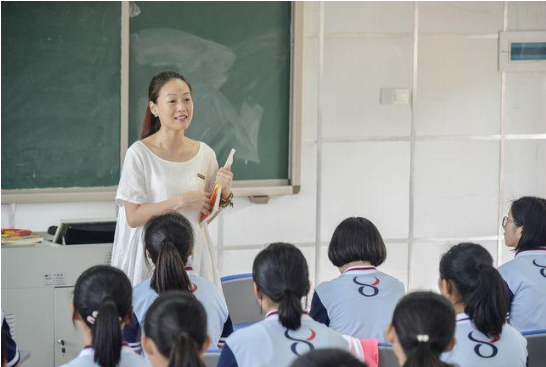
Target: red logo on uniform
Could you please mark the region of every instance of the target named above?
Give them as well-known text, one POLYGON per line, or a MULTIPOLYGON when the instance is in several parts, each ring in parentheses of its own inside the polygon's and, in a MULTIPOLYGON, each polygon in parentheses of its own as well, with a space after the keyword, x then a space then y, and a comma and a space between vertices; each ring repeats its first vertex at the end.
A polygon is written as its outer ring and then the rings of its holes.
POLYGON ((192 283, 192 293, 195 293, 197 291, 198 287, 197 285, 192 283))

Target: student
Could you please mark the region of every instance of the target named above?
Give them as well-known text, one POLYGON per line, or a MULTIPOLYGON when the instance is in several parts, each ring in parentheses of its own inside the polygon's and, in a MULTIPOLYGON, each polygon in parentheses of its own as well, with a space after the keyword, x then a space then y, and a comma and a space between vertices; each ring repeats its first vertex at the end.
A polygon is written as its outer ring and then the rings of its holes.
POLYGON ((386 333, 388 341, 393 344, 393 349, 401 367, 452 367, 452 365, 440 361, 440 353, 452 350, 455 343, 454 333, 455 329, 455 312, 449 301, 440 295, 430 292, 413 292, 403 297, 396 306, 391 324, 387 327, 386 333))
POLYGON ((73 321, 79 326, 86 346, 78 356, 63 367, 146 367, 146 362, 129 347, 122 344, 122 329, 130 320, 132 310, 131 305, 131 297, 132 291, 130 281, 122 271, 114 267, 99 265, 84 271, 77 280, 74 291, 73 306, 73 321))
POLYGON ((338 225, 332 237, 328 250, 328 256, 333 265, 337 266, 341 275, 333 280, 321 283, 315 290, 312 301, 310 314, 312 318, 343 334, 358 338, 374 338, 385 343, 384 330, 390 321, 397 302, 404 294, 404 285, 395 278, 377 270, 376 266, 382 265, 386 258, 386 247, 378 230, 372 222, 362 217, 353 217, 346 219, 338 225))
POLYGON ((365 367, 367 366, 347 352, 337 349, 322 349, 320 350, 314 350, 305 354, 294 361, 290 367, 365 367))
POLYGON ((510 324, 520 331, 546 329, 546 200, 538 197, 523 197, 513 202, 507 216, 503 218, 502 224, 506 246, 515 249, 515 258, 501 266, 499 270, 502 276, 508 285, 510 293, 511 305, 509 320, 510 324))
POLYGON ((349 345, 340 334, 324 325, 316 322, 303 312, 301 300, 308 293, 310 285, 307 263, 301 251, 291 244, 281 243, 275 243, 260 252, 254 260, 253 267, 254 290, 258 300, 266 314, 265 320, 236 331, 227 339, 219 360, 218 367, 236 366, 245 367, 264 367, 268 366, 287 367, 299 356, 311 350, 326 348, 336 348, 348 351, 349 345))
POLYGON ((148 311, 144 324, 143 348, 148 356, 152 367, 170 366, 175 367, 206 367, 200 356, 208 349, 211 341, 207 333, 207 314, 201 303, 186 292, 166 292, 154 301, 148 311))
POLYGON ((125 340, 129 342, 133 348, 138 350, 139 346, 138 330, 144 325, 145 316, 149 307, 159 295, 167 291, 182 291, 195 296, 204 306, 208 316, 208 333, 212 340, 212 344, 215 348, 223 334, 226 338, 232 331, 232 326, 227 307, 224 297, 216 285, 193 272, 191 267, 186 267, 186 263, 193 250, 194 234, 190 222, 182 215, 176 212, 171 212, 150 219, 144 229, 144 237, 146 258, 151 258, 154 268, 152 276, 135 287, 133 291, 133 304, 135 316, 125 334, 125 340))
POLYGON ((12 367, 17 365, 20 361, 20 357, 18 349, 16 344, 11 335, 10 328, 5 318, 4 312, 2 308, 1 315, 1 321, 2 329, 1 333, 2 341, 2 363, 5 362, 7 367, 12 367))
POLYGON ((479 245, 471 243, 463 243, 451 248, 442 258, 440 262, 440 274, 439 285, 441 292, 454 306, 456 313, 456 337, 457 343, 452 351, 443 355, 442 360, 463 366, 482 367, 525 367, 527 360, 526 339, 515 329, 506 323, 507 309, 507 298, 505 284, 500 274, 493 266, 493 259, 487 250, 479 245))

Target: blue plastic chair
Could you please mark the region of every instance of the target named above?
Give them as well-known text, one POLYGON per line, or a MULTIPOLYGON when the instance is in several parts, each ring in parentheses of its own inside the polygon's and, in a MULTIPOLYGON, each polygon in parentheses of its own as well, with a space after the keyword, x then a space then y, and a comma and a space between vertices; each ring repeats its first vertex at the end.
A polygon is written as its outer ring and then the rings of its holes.
POLYGON ((221 352, 221 350, 217 349, 209 349, 203 356, 203 360, 204 362, 207 367, 216 367, 218 363, 221 352))
POLYGON ((542 367, 546 366, 546 328, 541 330, 537 330, 523 331, 522 334, 527 340, 528 360, 528 367, 542 367))
POLYGON ((228 276, 221 278, 221 282, 229 313, 235 330, 248 326, 263 319, 265 315, 255 297, 253 289, 253 281, 252 274, 248 273, 228 276))

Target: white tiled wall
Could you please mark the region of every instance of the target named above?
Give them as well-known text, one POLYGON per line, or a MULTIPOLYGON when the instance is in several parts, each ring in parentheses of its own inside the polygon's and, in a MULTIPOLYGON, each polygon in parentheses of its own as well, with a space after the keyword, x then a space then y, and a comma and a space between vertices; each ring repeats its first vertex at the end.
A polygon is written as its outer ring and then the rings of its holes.
MULTIPOLYGON (((501 104, 502 76, 498 69, 497 34, 504 27, 504 2, 419 2, 418 7, 418 53, 413 55, 414 2, 325 2, 324 68, 322 104, 318 105, 319 19, 319 2, 305 2, 302 170, 302 190, 298 195, 274 198, 266 205, 251 204, 246 198, 236 198, 235 208, 224 212, 220 228, 213 226, 213 235, 223 247, 221 268, 224 275, 250 271, 254 257, 263 245, 276 241, 294 242, 300 247, 308 260, 313 284, 336 276, 339 272, 327 259, 327 246, 333 231, 340 221, 350 215, 366 216, 376 224, 387 242, 388 259, 381 269, 406 283, 412 278, 412 288, 437 289, 438 259, 452 244, 466 240, 482 243, 496 259, 499 217, 508 210, 510 200, 529 194, 546 197, 546 140, 542 134, 546 134, 546 73, 507 73, 504 112, 506 134, 531 134, 508 139, 504 143, 504 161, 501 166, 501 104), (379 104, 380 89, 393 87, 417 90, 414 104, 384 105, 379 104), (319 196, 322 228, 316 229, 317 182, 323 186, 319 196), (323 141, 317 142, 317 119, 319 107, 322 112, 323 141), (320 234, 319 263, 315 264, 315 239, 320 234), (317 149, 322 151, 321 175, 317 175, 317 149), (416 137, 413 153, 411 141, 412 111, 416 137), (414 58, 417 62, 417 85, 413 86, 414 58), (503 188, 503 207, 499 210, 499 191, 503 188), (504 181, 500 183, 500 167, 504 168, 504 181), (320 268, 318 278, 314 279, 316 265, 320 268), (470 135, 475 139, 460 138, 470 135)), ((65 218, 91 218, 116 216, 114 203, 17 204, 14 226, 43 230, 65 218)), ((544 2, 507 2, 507 30, 546 30, 546 6, 544 2)), ((2 227, 10 225, 10 207, 2 204, 2 227)), ((502 262, 512 259, 512 252, 502 248, 502 262)))

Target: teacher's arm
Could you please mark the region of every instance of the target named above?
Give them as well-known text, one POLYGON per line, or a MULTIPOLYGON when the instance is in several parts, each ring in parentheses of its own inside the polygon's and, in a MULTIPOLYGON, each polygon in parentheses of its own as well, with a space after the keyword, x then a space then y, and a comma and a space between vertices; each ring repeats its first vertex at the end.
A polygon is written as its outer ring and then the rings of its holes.
POLYGON ((167 200, 157 203, 137 204, 129 202, 125 202, 124 205, 128 225, 133 228, 142 226, 148 222, 148 220, 155 216, 160 215, 166 212, 186 208, 197 210, 202 213, 207 213, 211 209, 210 200, 210 194, 200 191, 195 191, 182 194, 173 197, 167 200))

